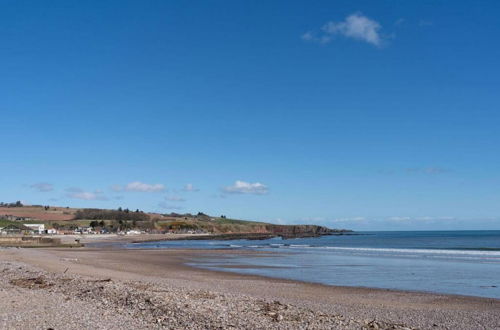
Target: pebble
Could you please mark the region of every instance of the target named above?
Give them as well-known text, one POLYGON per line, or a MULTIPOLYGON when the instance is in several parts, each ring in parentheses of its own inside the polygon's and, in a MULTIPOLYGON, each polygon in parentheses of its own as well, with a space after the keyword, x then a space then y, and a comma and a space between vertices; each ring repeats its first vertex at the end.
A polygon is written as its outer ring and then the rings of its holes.
POLYGON ((0 262, 0 329, 79 329, 83 328, 96 329, 124 329, 128 328, 147 329, 220 329, 232 328, 245 329, 413 329, 409 326, 388 323, 372 320, 356 320, 339 315, 316 312, 303 307, 286 304, 279 301, 265 301, 245 296, 184 288, 170 287, 166 284, 112 280, 108 278, 98 279, 94 278, 90 279, 71 274, 55 274, 46 272, 28 265, 22 264, 0 262), (18 312, 14 314, 11 300, 16 300, 18 312), (10 300, 2 299, 10 296, 10 300))

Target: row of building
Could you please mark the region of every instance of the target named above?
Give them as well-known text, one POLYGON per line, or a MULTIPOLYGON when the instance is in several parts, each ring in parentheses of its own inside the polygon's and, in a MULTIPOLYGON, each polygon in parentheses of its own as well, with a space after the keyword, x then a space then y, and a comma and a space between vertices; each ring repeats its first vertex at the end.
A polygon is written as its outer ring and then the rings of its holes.
POLYGON ((10 224, 4 227, 0 228, 0 234, 33 234, 39 234, 37 235, 46 234, 56 234, 57 232, 54 228, 46 229, 44 224, 25 224, 17 223, 15 224, 10 224))
MULTIPOLYGON (((59 230, 52 228, 46 228, 45 224, 26 224, 17 223, 13 224, 9 224, 4 227, 0 227, 0 235, 59 235, 82 234, 105 234, 109 233, 105 230, 96 231, 94 228, 86 226, 76 228, 72 230, 59 230)), ((120 232, 120 234, 124 234, 129 235, 145 233, 143 231, 133 230, 129 230, 125 232, 120 232)))

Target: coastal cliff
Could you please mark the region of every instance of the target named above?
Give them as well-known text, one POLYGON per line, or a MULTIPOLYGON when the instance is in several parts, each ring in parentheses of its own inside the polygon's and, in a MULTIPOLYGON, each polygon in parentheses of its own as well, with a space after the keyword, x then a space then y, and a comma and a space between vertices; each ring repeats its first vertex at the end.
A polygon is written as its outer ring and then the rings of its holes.
POLYGON ((247 231, 231 232, 227 232, 213 231, 208 235, 185 237, 181 239, 190 240, 202 240, 206 239, 223 240, 245 239, 254 240, 261 240, 276 237, 280 237, 284 239, 311 237, 317 237, 327 235, 342 235, 352 233, 352 231, 343 229, 331 229, 323 226, 311 225, 279 225, 269 224, 264 226, 264 228, 260 227, 256 228, 246 227, 247 231))
POLYGON ((0 228, 12 225, 22 225, 28 223, 44 224, 45 228, 65 234, 78 233, 123 233, 129 231, 141 232, 151 234, 173 233, 178 234, 204 234, 223 239, 245 238, 254 239, 263 239, 271 237, 293 238, 304 237, 315 237, 325 235, 340 235, 351 232, 349 230, 339 229, 332 229, 317 225, 284 225, 258 221, 253 221, 228 218, 224 215, 218 216, 211 216, 201 212, 197 214, 186 213, 182 214, 174 213, 167 214, 149 213, 138 210, 134 211, 120 208, 115 210, 103 209, 84 209, 50 206, 38 206, 34 205, 28 206, 21 205, 17 206, 0 207, 0 228))
POLYGON ((314 237, 326 235, 337 235, 346 233, 350 232, 349 230, 339 229, 331 229, 323 226, 313 225, 267 225, 269 232, 278 236, 285 238, 310 237, 314 237))

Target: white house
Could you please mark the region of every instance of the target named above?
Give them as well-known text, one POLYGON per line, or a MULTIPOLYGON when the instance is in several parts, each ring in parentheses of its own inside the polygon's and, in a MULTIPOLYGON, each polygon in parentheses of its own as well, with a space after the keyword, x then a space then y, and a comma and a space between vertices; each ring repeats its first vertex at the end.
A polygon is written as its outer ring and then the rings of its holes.
POLYGON ((35 233, 40 234, 44 234, 45 232, 45 225, 43 224, 25 224, 23 225, 33 230, 35 233))
POLYGON ((92 227, 79 227, 73 231, 75 232, 73 233, 78 234, 91 234, 95 233, 92 227))

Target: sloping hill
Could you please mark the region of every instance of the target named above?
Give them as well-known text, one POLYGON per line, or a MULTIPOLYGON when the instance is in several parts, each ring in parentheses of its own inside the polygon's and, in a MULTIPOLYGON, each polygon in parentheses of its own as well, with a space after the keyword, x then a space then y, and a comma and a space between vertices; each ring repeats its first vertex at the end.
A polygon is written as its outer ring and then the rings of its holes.
POLYGON ((38 220, 47 221, 52 220, 59 221, 70 220, 74 218, 74 214, 76 209, 60 207, 52 207, 52 206, 48 209, 42 206, 24 206, 20 207, 0 207, 0 217, 4 217, 11 216, 22 218, 28 218, 38 220))
POLYGON ((71 230, 79 227, 92 226, 112 232, 136 229, 148 232, 175 232, 179 233, 186 232, 209 233, 223 235, 242 235, 249 234, 267 236, 296 237, 319 236, 346 232, 346 230, 333 230, 322 226, 310 225, 280 225, 262 222, 234 219, 229 219, 224 216, 218 217, 213 217, 200 212, 196 215, 188 214, 169 214, 147 213, 138 210, 134 211, 120 208, 116 210, 96 209, 81 209, 64 207, 42 206, 23 206, 21 207, 0 207, 0 220, 10 222, 14 221, 19 223, 44 222, 50 227, 71 230))

